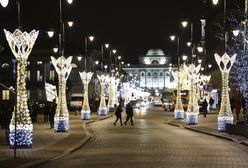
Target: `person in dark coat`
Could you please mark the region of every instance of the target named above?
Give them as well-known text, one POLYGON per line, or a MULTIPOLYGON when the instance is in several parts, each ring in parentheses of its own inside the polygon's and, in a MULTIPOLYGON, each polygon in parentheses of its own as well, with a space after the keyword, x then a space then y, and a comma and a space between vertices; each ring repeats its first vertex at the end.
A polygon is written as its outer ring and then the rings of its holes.
MULTIPOLYGON (((116 123, 120 118, 121 127, 123 124, 122 123, 122 119, 121 114, 123 110, 122 109, 120 104, 119 104, 115 111, 116 119, 114 123, 115 126, 116 124, 116 123)), ((116 106, 116 105, 115 104, 115 106, 116 106)))
POLYGON ((235 104, 235 108, 236 118, 238 122, 239 120, 239 116, 241 108, 241 104, 238 100, 235 104))
POLYGON ((126 121, 124 122, 125 126, 126 124, 129 120, 130 118, 131 120, 131 125, 133 126, 134 125, 133 122, 133 108, 131 104, 129 103, 131 102, 129 102, 126 107, 126 113, 127 117, 126 115, 126 121))
POLYGON ((214 109, 213 108, 214 100, 211 96, 209 100, 210 110, 214 109))
POLYGON ((205 98, 202 104, 203 117, 204 116, 206 119, 207 110, 208 104, 205 98))
POLYGON ((54 118, 56 111, 57 106, 56 101, 54 98, 53 102, 50 102, 50 106, 49 115, 50 128, 54 128, 54 118))

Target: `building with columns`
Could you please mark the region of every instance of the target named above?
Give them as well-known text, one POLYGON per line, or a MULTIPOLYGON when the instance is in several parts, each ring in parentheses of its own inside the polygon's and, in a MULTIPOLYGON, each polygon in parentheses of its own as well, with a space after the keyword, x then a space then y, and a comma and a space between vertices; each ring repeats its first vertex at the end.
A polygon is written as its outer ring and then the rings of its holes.
POLYGON ((139 64, 137 65, 132 65, 129 67, 122 68, 126 71, 129 80, 132 78, 139 82, 140 87, 145 88, 149 90, 156 90, 160 91, 164 89, 165 88, 175 88, 174 84, 173 83, 173 78, 171 72, 173 70, 177 69, 173 67, 171 61, 171 57, 167 55, 160 49, 149 49, 145 55, 143 55, 139 56, 139 64))

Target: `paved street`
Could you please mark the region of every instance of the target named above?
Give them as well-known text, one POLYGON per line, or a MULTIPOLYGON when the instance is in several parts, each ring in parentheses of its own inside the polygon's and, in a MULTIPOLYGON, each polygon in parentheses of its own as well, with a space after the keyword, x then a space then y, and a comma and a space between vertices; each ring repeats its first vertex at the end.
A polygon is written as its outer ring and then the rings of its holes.
POLYGON ((131 126, 129 122, 127 126, 120 126, 119 122, 117 126, 113 126, 114 117, 98 122, 91 124, 92 138, 84 147, 70 155, 41 166, 46 167, 73 167, 102 168, 138 168, 145 167, 143 168, 186 167, 205 168, 232 167, 248 167, 248 148, 245 146, 219 138, 199 133, 189 130, 169 125, 167 123, 172 117, 172 113, 163 111, 158 108, 147 110, 147 112, 135 112, 135 126, 131 126))

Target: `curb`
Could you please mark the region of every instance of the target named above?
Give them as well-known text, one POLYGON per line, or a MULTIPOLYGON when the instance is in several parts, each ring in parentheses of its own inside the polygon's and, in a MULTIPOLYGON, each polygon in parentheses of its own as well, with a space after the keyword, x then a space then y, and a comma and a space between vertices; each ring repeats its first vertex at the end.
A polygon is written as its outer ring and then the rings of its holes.
MULTIPOLYGON (((56 160, 66 156, 71 153, 77 150, 83 146, 91 139, 91 135, 87 128, 86 130, 86 125, 90 124, 96 122, 94 121, 96 120, 91 120, 83 123, 82 127, 85 132, 86 135, 85 138, 71 147, 67 149, 62 153, 57 156, 54 157, 49 159, 44 159, 35 161, 25 164, 22 165, 17 167, 18 168, 29 168, 39 166, 56 160)), ((103 117, 97 120, 96 121, 100 121, 106 119, 107 119, 113 116, 114 115, 109 115, 104 117, 103 117)))

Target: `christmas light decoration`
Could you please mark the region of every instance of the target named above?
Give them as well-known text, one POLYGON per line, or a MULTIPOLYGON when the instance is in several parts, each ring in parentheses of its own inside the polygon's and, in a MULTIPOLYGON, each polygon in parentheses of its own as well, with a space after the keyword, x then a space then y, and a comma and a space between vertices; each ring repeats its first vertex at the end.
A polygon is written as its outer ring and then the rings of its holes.
POLYGON ((66 99, 66 81, 68 78, 72 68, 71 66, 72 56, 68 57, 67 59, 63 56, 62 56, 57 59, 51 56, 51 60, 53 65, 54 66, 59 78, 59 94, 57 107, 56 112, 54 119, 54 128, 55 132, 68 132, 69 130, 69 116, 66 99))
POLYGON ((48 83, 45 83, 46 95, 47 101, 52 102, 53 102, 53 101, 55 98, 57 103, 57 91, 56 86, 48 83))
POLYGON ((129 89, 130 85, 129 87, 129 82, 125 82, 127 83, 123 83, 125 96, 124 105, 125 106, 128 104, 129 100, 129 96, 130 92, 129 94, 129 89))
POLYGON ((177 95, 175 108, 174 113, 174 118, 177 119, 183 119, 184 117, 184 110, 182 105, 181 94, 181 88, 182 78, 184 74, 184 72, 180 70, 179 71, 173 72, 172 73, 173 76, 177 84, 177 95))
MULTIPOLYGON (((196 93, 196 80, 201 67, 198 64, 197 68, 194 64, 190 64, 187 68, 187 74, 190 80, 189 101, 187 110, 186 115, 186 123, 189 124, 197 124, 198 122, 198 118, 199 108, 198 110, 196 105, 195 107, 196 97, 195 98, 196 93)), ((184 66, 186 66, 185 64, 184 66)))
POLYGON ((15 113, 13 113, 10 125, 9 141, 11 146, 14 146, 16 141, 16 146, 20 148, 25 147, 32 147, 32 135, 33 127, 29 113, 27 102, 28 98, 26 88, 26 72, 27 60, 29 55, 38 36, 39 31, 34 30, 29 33, 25 32, 22 32, 18 29, 16 29, 13 34, 6 30, 4 30, 6 38, 10 47, 12 52, 17 60, 17 95, 16 100, 15 113), (16 137, 14 136, 16 132, 16 137))
POLYGON ((120 80, 119 78, 116 78, 115 81, 114 95, 114 104, 118 105, 119 103, 118 99, 119 93, 118 95, 119 91, 118 93, 118 87, 120 80))
POLYGON ((107 115, 108 110, 107 109, 106 104, 104 90, 105 92, 105 87, 106 83, 109 83, 110 79, 111 78, 107 75, 97 75, 98 78, 100 82, 101 88, 101 93, 100 97, 101 95, 100 105, 98 111, 98 115, 107 115))
POLYGON ((90 110, 88 96, 88 85, 92 77, 93 73, 91 72, 86 73, 85 70, 84 72, 80 72, 80 76, 84 86, 84 99, 82 108, 81 113, 81 118, 82 120, 86 120, 90 119, 90 110))
POLYGON ((115 90, 115 78, 116 77, 112 76, 109 78, 109 94, 108 103, 108 107, 109 111, 113 111, 112 110, 114 107, 115 101, 114 96, 115 92, 114 88, 115 90))
POLYGON ((228 87, 229 79, 229 73, 232 66, 235 61, 236 57, 236 54, 235 54, 231 57, 226 53, 221 57, 217 54, 215 54, 215 59, 221 71, 222 79, 222 92, 221 101, 221 105, 218 118, 218 130, 221 131, 225 131, 225 125, 228 124, 233 124, 233 119, 232 112, 230 107, 229 92, 228 93, 229 85, 228 87))

